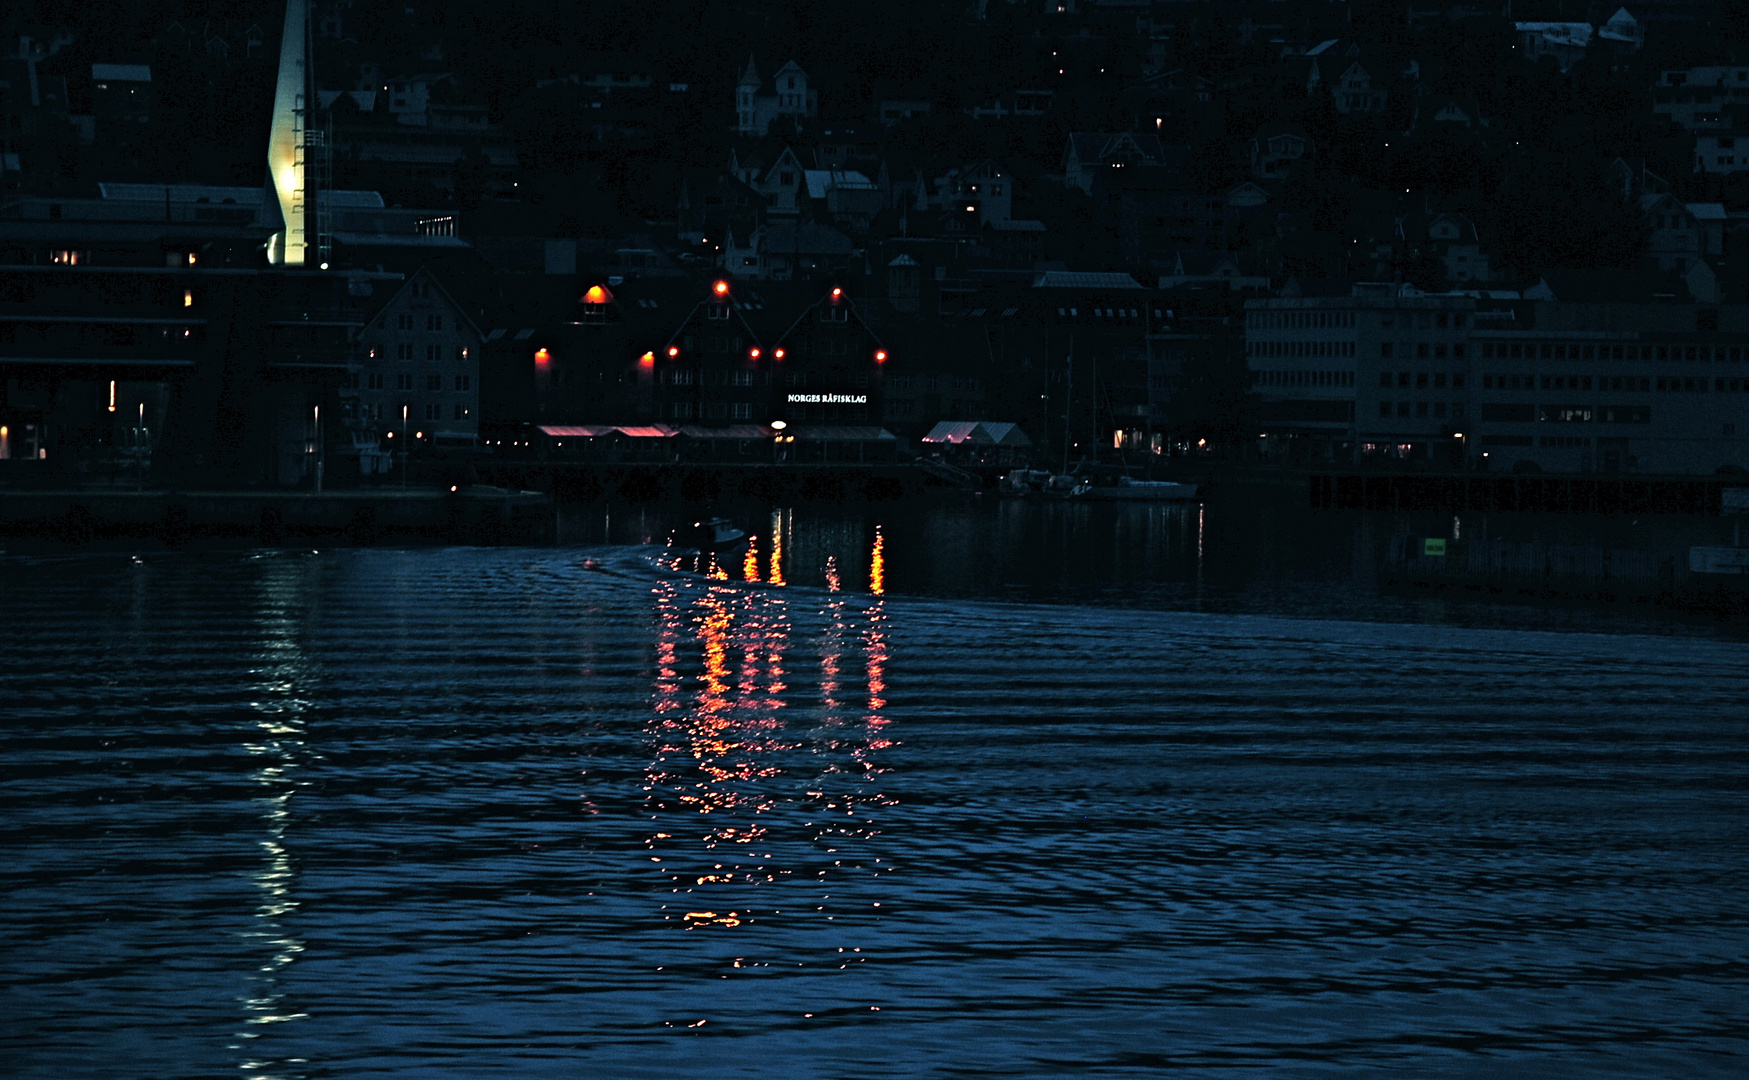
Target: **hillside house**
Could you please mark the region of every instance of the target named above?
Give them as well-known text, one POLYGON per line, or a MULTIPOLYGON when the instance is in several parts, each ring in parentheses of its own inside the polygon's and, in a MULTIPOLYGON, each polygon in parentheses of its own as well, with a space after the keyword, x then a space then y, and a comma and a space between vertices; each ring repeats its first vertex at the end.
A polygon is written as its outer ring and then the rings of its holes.
POLYGON ((735 131, 740 135, 761 136, 767 134, 773 121, 782 119, 792 123, 818 116, 818 92, 810 88, 808 74, 793 61, 785 62, 768 83, 759 76, 754 60, 751 55, 735 91, 736 120, 735 131))

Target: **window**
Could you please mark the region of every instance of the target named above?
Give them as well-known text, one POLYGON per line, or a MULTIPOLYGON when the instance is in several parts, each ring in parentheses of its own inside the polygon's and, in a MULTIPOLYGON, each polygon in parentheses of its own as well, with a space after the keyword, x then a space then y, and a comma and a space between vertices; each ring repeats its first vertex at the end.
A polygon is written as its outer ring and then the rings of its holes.
POLYGON ((1397 405, 1397 416, 1401 418, 1408 418, 1410 414, 1410 410, 1411 406, 1409 402, 1399 402, 1397 405))
POLYGON ((427 331, 434 332, 442 330, 443 318, 441 315, 429 315, 427 318, 427 331))
POLYGON ((730 309, 728 304, 724 303, 711 303, 706 310, 707 318, 715 320, 728 320, 730 313, 730 309))
POLYGON ((751 419, 752 413, 752 406, 748 403, 734 403, 732 406, 732 418, 739 420, 751 419))
POLYGON ((1386 419, 1392 415, 1392 404, 1388 401, 1381 401, 1379 404, 1379 416, 1386 419))
POLYGON ((400 331, 410 331, 414 329, 414 317, 410 314, 403 314, 398 316, 397 326, 400 331))
POLYGON ((1427 342, 1417 343, 1416 350, 1416 356, 1420 359, 1425 359, 1429 357, 1430 347, 1427 342))
POLYGON ((1417 388, 1427 388, 1429 384, 1429 375, 1425 372, 1421 372, 1416 374, 1415 384, 1417 388))
POLYGON ((1462 373, 1453 373, 1451 376, 1451 382, 1450 384, 1453 389, 1460 389, 1464 388, 1465 380, 1465 375, 1462 373))
POLYGON ((1428 416, 1429 408, 1428 402, 1422 401, 1416 403, 1415 415, 1419 418, 1424 418, 1428 416))
POLYGON ((428 375, 427 380, 426 387, 428 391, 441 391, 443 387, 443 380, 441 375, 428 375))
POLYGON ((847 309, 841 304, 828 304, 821 307, 820 314, 820 321, 841 323, 847 321, 847 309))
POLYGON ((428 345, 426 351, 426 358, 427 362, 435 364, 441 362, 442 354, 442 346, 438 345, 428 345))
POLYGON ((1380 351, 1380 357, 1384 359, 1392 358, 1393 352, 1393 343, 1389 342, 1381 342, 1379 347, 1380 351))
POLYGON ((397 389, 401 391, 410 391, 413 387, 413 376, 408 373, 402 373, 397 375, 397 389))
POLYGON ((373 373, 368 376, 368 389, 380 391, 384 389, 385 376, 381 373, 373 373))
POLYGON ((454 389, 457 391, 469 391, 471 388, 471 376, 467 375, 458 375, 454 377, 454 389))
POLYGON ((413 345, 404 343, 397 346, 397 360, 410 361, 413 357, 413 345))
POLYGON ((440 421, 442 414, 442 406, 437 404, 426 404, 424 412, 424 416, 427 421, 440 421))
POLYGON ((1408 372, 1398 372, 1397 385, 1402 388, 1407 388, 1410 386, 1411 374, 1408 372))
POLYGON ((465 406, 458 404, 453 407, 453 419, 459 421, 468 419, 471 411, 465 406))

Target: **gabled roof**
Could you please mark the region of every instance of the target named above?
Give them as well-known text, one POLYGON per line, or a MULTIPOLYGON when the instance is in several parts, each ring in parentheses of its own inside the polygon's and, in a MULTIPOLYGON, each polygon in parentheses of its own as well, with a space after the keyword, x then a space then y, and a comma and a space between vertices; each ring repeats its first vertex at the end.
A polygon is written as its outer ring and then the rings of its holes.
POLYGON ((1671 291, 1670 280, 1664 275, 1653 271, 1612 269, 1544 270, 1537 285, 1523 291, 1527 299, 1551 299, 1567 302, 1619 302, 1646 301, 1671 291))
POLYGON ((1078 132, 1069 134, 1068 156, 1079 163, 1106 161, 1121 159, 1147 165, 1165 165, 1182 156, 1181 148, 1168 148, 1157 134, 1122 132, 1115 133, 1095 132, 1078 132))
POLYGON ((425 282, 434 286, 441 299, 447 302, 464 325, 478 338, 484 338, 484 334, 468 312, 468 307, 462 304, 428 268, 422 267, 408 276, 401 286, 384 297, 381 304, 365 323, 368 328, 382 318, 387 306, 409 290, 417 283, 425 282))
POLYGON ((1109 289, 1127 289, 1142 290, 1143 286, 1127 273, 1098 272, 1046 271, 1037 275, 1032 284, 1032 288, 1109 289))

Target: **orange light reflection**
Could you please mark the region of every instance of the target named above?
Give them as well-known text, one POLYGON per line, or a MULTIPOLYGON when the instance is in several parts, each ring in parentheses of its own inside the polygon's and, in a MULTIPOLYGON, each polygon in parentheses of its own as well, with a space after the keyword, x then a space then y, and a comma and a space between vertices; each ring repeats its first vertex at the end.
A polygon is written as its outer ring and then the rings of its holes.
POLYGON ((780 586, 786 585, 783 568, 784 511, 773 511, 771 526, 771 539, 772 545, 768 581, 772 584, 780 586))
POLYGON ((882 527, 877 525, 875 531, 875 536, 871 552, 870 571, 870 591, 878 597, 885 594, 884 537, 882 527))
POLYGON ((742 571, 744 580, 750 582, 760 582, 757 546, 757 539, 756 535, 750 535, 746 552, 744 556, 742 571))

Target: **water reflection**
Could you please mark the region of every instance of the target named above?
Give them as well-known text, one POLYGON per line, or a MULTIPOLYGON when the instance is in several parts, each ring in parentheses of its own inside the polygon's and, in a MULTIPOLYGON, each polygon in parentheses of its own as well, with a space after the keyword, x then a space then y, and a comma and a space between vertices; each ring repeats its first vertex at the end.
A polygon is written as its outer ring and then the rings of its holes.
MULTIPOLYGON (((644 846, 666 885, 661 921, 694 929, 742 928, 785 911, 811 910, 834 922, 830 878, 862 867, 840 850, 847 842, 875 835, 866 813, 886 800, 871 788, 881 771, 873 759, 891 743, 884 714, 890 654, 883 603, 838 591, 808 593, 677 576, 655 581, 656 648, 644 791, 652 825, 644 846), (831 856, 829 867, 815 864, 819 856, 831 856)), ((773 576, 781 584, 783 521, 774 521, 771 536, 773 576)), ((830 556, 824 569, 830 583, 838 577, 830 556)))
POLYGON ((259 894, 254 927, 247 935, 262 941, 270 952, 253 977, 253 994, 243 1000, 245 1028, 236 1034, 240 1042, 232 1047, 250 1055, 238 1067, 251 1080, 278 1080, 303 1059, 277 1059, 250 1046, 273 1026, 308 1016, 287 1002, 282 986, 286 970, 306 948, 285 922, 300 906, 294 895, 298 875, 288 843, 294 793, 309 782, 300 778, 306 757, 305 713, 311 702, 313 665, 304 648, 303 599, 313 593, 314 560, 296 557, 266 558, 256 610, 258 660, 252 670, 256 735, 243 745, 259 762, 252 777, 263 793, 256 800, 263 826, 263 865, 251 876, 259 894))

